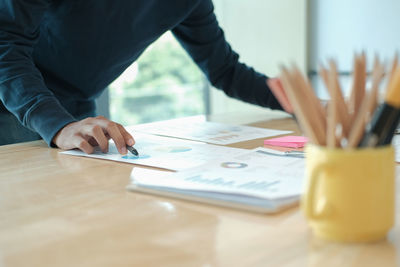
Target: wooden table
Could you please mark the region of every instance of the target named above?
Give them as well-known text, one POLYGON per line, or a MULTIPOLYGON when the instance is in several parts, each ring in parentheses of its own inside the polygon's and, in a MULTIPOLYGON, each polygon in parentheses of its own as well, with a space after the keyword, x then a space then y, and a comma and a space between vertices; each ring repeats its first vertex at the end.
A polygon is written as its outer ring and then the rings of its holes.
MULTIPOLYGON (((0 266, 173 266, 373 266, 398 266, 400 251, 399 222, 390 233, 387 240, 373 244, 349 245, 328 243, 313 237, 298 206, 275 215, 262 215, 209 205, 129 192, 125 188, 134 165, 63 155, 56 149, 50 149, 41 141, 0 147, 0 266)), ((273 128, 298 130, 291 119, 272 120, 268 115, 255 118, 262 121, 251 125, 273 128)), ((262 145, 262 139, 233 145, 249 149, 262 145)))

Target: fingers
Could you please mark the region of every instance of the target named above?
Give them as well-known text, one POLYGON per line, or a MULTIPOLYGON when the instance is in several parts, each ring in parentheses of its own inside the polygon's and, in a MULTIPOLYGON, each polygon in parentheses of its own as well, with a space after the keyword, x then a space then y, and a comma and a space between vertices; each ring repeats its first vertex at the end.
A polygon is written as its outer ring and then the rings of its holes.
POLYGON ((120 154, 127 154, 126 144, 125 140, 120 131, 116 123, 110 121, 107 125, 106 129, 105 129, 113 140, 120 154))
POLYGON ((102 128, 98 125, 84 125, 81 131, 83 135, 93 138, 97 143, 103 153, 107 153, 108 151, 108 140, 105 135, 102 128))
POLYGON ((130 146, 133 146, 135 143, 135 141, 131 134, 122 126, 122 125, 118 124, 117 125, 124 139, 126 144, 130 146))
POLYGON ((135 141, 131 134, 121 125, 117 123, 110 121, 105 118, 100 116, 100 117, 95 118, 101 121, 103 126, 103 130, 105 133, 105 138, 107 138, 107 135, 113 140, 120 154, 125 154, 128 152, 126 148, 127 145, 132 146, 135 144, 135 141))
POLYGON ((93 153, 94 149, 89 143, 88 141, 87 141, 82 137, 78 135, 73 139, 73 143, 75 147, 76 148, 77 148, 88 154, 89 154, 93 153))
POLYGON ((284 110, 289 113, 293 113, 293 109, 287 97, 283 87, 280 81, 280 79, 276 78, 271 78, 267 80, 267 84, 270 88, 273 94, 281 105, 284 110))
POLYGON ((100 147, 103 152, 108 152, 108 139, 112 139, 114 142, 119 153, 124 155, 128 153, 126 147, 130 139, 134 139, 126 131, 122 132, 121 130, 122 126, 101 116, 93 118, 89 118, 82 121, 85 125, 83 132, 86 136, 94 138, 100 147))
POLYGON ((76 122, 70 123, 60 130, 53 139, 54 144, 63 149, 69 149, 78 148, 86 153, 93 153, 94 149, 93 145, 98 145, 104 153, 108 152, 108 139, 112 138, 120 154, 127 154, 127 145, 132 146, 135 142, 132 136, 125 130, 123 126, 100 116, 95 118, 89 118, 76 122))

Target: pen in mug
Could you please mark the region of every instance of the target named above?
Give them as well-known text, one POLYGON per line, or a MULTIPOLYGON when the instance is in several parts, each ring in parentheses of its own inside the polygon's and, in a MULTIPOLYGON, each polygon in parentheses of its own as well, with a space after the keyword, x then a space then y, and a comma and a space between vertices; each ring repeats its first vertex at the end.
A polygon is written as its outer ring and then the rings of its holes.
POLYGON ((366 147, 388 145, 391 141, 400 119, 400 68, 398 68, 393 75, 392 79, 389 83, 388 91, 385 98, 385 103, 380 106, 374 114, 370 124, 369 124, 366 132, 359 146, 366 147))

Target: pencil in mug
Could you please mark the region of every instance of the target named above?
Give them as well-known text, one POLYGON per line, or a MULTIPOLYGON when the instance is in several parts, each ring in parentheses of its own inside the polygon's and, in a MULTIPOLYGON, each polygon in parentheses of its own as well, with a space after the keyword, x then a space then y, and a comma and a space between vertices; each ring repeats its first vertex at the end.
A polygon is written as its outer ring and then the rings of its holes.
POLYGON ((315 126, 312 121, 312 112, 309 108, 309 105, 305 95, 294 88, 296 88, 296 81, 290 72, 285 67, 281 67, 281 80, 286 93, 289 100, 293 107, 294 112, 302 130, 312 143, 319 145, 325 142, 322 140, 323 136, 317 131, 315 126))
POLYGON ((325 135, 326 121, 326 111, 322 105, 320 101, 315 94, 310 83, 310 81, 303 76, 300 71, 296 66, 293 66, 293 72, 296 77, 297 77, 297 81, 303 90, 303 91, 307 97, 307 98, 313 105, 311 106, 317 117, 319 126, 322 128, 324 136, 325 135))
MULTIPOLYGON (((341 124, 338 117, 338 107, 339 89, 336 85, 336 71, 331 70, 328 75, 327 71, 322 70, 325 74, 326 83, 328 90, 330 93, 330 100, 328 104, 327 130, 327 147, 332 148, 339 147, 340 143, 339 139, 337 135, 337 127, 341 124)), ((331 68, 335 67, 331 63, 331 68)))
POLYGON ((379 97, 379 85, 380 83, 383 79, 385 75, 385 69, 384 65, 380 63, 378 56, 376 56, 374 64, 374 71, 376 68, 376 73, 373 73, 372 81, 372 85, 371 92, 373 92, 373 96, 371 100, 371 102, 369 106, 368 113, 369 117, 367 118, 368 122, 371 118, 378 105, 379 97))
POLYGON ((298 95, 301 94, 304 98, 302 102, 303 106, 308 112, 308 119, 310 120, 313 127, 313 130, 316 135, 318 139, 318 144, 324 146, 326 145, 326 124, 327 126, 326 117, 326 110, 322 105, 320 100, 316 96, 312 87, 308 79, 304 77, 297 67, 293 65, 292 69, 292 73, 295 78, 295 82, 299 87, 301 90, 298 91, 298 95))
POLYGON ((320 69, 319 72, 328 90, 329 96, 330 94, 331 99, 335 97, 337 106, 338 118, 337 117, 338 122, 336 122, 342 126, 342 135, 346 138, 348 137, 350 126, 350 119, 349 115, 348 108, 344 99, 338 79, 337 74, 337 69, 335 61, 330 61, 329 66, 330 64, 330 69, 334 78, 332 85, 330 85, 329 78, 329 72, 324 66, 320 65, 320 69))
POLYGON ((377 105, 377 101, 379 85, 384 75, 384 67, 380 64, 378 56, 375 59, 373 72, 372 73, 372 86, 369 92, 365 94, 363 101, 355 119, 352 125, 348 140, 348 148, 354 148, 358 146, 361 140, 365 127, 377 105))
POLYGON ((398 64, 398 55, 396 51, 392 64, 389 74, 388 81, 392 81, 392 79, 397 68, 398 64))
POLYGON ((350 99, 348 108, 351 115, 350 120, 350 124, 352 124, 357 116, 363 101, 365 93, 366 77, 366 57, 364 51, 359 57, 356 53, 354 56, 354 64, 353 81, 350 99))
POLYGON ((360 144, 361 147, 369 147, 386 145, 390 144, 394 134, 394 132, 400 120, 400 68, 396 68, 393 75, 391 80, 389 82, 387 93, 385 97, 385 101, 377 110, 374 114, 372 119, 362 140, 360 144))

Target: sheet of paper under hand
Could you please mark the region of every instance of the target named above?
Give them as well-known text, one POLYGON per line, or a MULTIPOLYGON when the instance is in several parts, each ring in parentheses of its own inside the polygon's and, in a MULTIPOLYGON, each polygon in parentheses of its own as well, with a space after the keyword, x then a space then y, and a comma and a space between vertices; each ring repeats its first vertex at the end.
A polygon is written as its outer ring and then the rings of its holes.
POLYGON ((108 153, 103 153, 97 146, 93 154, 87 154, 78 150, 72 150, 61 152, 62 154, 100 159, 116 161, 141 165, 168 169, 173 170, 181 170, 203 164, 207 161, 225 157, 227 155, 240 155, 248 150, 242 149, 208 144, 197 142, 165 137, 151 135, 140 133, 135 133, 134 137, 136 141, 135 147, 140 154, 137 156, 130 153, 126 155, 120 155, 114 143, 110 141, 108 153))
POLYGON ((264 140, 264 144, 267 145, 277 146, 293 148, 300 148, 304 147, 308 140, 306 137, 302 136, 285 136, 281 137, 264 140))

